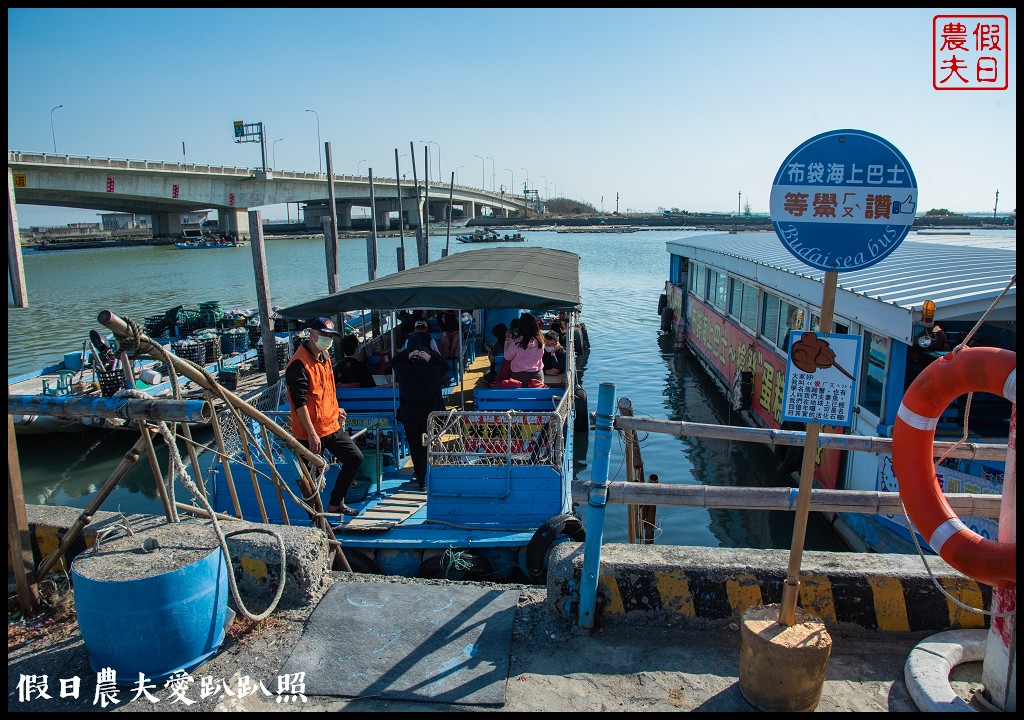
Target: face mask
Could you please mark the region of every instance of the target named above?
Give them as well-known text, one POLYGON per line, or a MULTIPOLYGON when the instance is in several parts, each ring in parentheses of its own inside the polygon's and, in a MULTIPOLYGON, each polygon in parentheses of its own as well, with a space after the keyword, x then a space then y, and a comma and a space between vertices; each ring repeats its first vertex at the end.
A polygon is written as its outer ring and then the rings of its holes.
POLYGON ((555 350, 554 346, 545 346, 544 350, 548 353, 553 353, 555 350))
POLYGON ((317 349, 321 352, 326 352, 331 346, 333 342, 332 337, 324 335, 319 335, 314 344, 317 349))

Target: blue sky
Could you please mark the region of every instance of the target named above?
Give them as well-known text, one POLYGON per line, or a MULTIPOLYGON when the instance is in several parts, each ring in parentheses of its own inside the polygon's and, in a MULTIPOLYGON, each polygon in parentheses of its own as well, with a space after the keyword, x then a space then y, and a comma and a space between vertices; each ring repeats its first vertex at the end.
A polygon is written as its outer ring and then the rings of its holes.
MULTIPOLYGON (((321 140, 332 142, 335 172, 394 176, 394 148, 405 154, 414 141, 421 177, 424 140, 445 181, 456 168, 461 185, 487 185, 521 188, 525 179, 542 194, 582 199, 606 210, 639 210, 676 207, 693 211, 736 212, 739 192, 754 212, 767 212, 771 185, 783 159, 803 141, 822 132, 850 127, 878 134, 902 151, 918 178, 920 211, 938 206, 966 212, 992 211, 998 189, 1000 212, 1016 208, 1016 29, 1014 8, 941 9, 943 15, 1007 15, 1009 22, 1008 90, 940 91, 932 87, 932 21, 937 11, 902 9, 775 10, 471 9, 250 9, 8 10, 8 150, 79 155, 179 161, 184 141, 187 162, 252 167, 260 165, 259 145, 233 143, 232 121, 265 122, 269 161, 284 170, 318 170, 317 111, 321 140)), ((94 211, 18 206, 22 226, 96 220, 94 211)), ((283 207, 263 215, 284 217, 283 207)))

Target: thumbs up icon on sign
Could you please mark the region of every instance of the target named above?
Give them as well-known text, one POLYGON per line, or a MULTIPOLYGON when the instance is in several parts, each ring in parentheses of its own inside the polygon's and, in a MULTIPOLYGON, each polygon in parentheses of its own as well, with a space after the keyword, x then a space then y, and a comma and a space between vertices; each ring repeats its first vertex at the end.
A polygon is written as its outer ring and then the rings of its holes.
POLYGON ((892 210, 893 214, 906 214, 915 215, 916 204, 913 200, 913 196, 909 194, 905 201, 893 201, 892 206, 892 210))

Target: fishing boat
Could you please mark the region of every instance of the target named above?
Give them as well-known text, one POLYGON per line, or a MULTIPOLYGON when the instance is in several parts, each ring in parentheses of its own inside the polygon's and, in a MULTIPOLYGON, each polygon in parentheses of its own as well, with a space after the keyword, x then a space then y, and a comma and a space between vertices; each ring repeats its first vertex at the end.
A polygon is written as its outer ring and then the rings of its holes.
POLYGON ((187 226, 183 228, 182 235, 182 241, 175 243, 176 247, 180 249, 215 249, 237 247, 243 244, 238 241, 226 238, 207 236, 203 231, 201 225, 198 223, 192 226, 187 226))
MULTIPOLYGON (((569 352, 566 372, 558 385, 501 390, 472 382, 483 373, 472 366, 446 397, 447 410, 430 414, 426 437, 428 464, 425 492, 414 482, 403 426, 397 413, 400 388, 388 385, 371 388, 338 388, 339 403, 346 411, 350 434, 365 429, 358 441, 364 443, 364 469, 344 501, 361 512, 358 517, 342 517, 334 532, 353 570, 391 575, 544 582, 547 552, 560 539, 582 540, 584 528, 573 512, 571 493, 575 430, 586 429, 585 397, 576 385, 574 354, 569 352)), ((578 273, 579 255, 548 249, 495 248, 455 254, 280 311, 285 318, 307 318, 366 308, 389 313, 424 308, 473 312, 482 328, 509 321, 526 309, 538 316, 565 311, 572 333, 581 304, 578 273)), ((230 460, 214 464, 207 487, 216 510, 259 522, 308 522, 308 510, 298 503, 299 462, 275 442, 271 450, 274 464, 254 461, 251 467, 242 462, 245 456, 258 457, 261 448, 250 439, 248 447, 235 448, 230 460), (276 486, 275 475, 287 488, 276 486)), ((287 393, 278 385, 253 402, 258 409, 275 410, 282 424, 288 416, 287 393)), ((340 466, 329 465, 321 493, 323 507, 340 466)), ((392 354, 398 341, 385 334, 378 338, 392 354)), ((243 436, 228 427, 225 436, 243 436)), ((482 365, 488 361, 483 354, 475 360, 482 365)))
MULTIPOLYGON (((167 367, 157 359, 137 356, 133 350, 123 356, 113 335, 102 336, 94 329, 80 347, 64 354, 61 360, 29 373, 8 377, 9 396, 74 397, 111 397, 130 386, 124 367, 127 360, 134 389, 156 398, 171 397, 173 390, 167 367)), ((170 347, 173 352, 214 374, 233 379, 259 360, 261 349, 258 326, 253 327, 247 310, 221 311, 219 301, 207 301, 197 308, 180 306, 169 309, 162 315, 144 318, 144 330, 154 342, 170 347)), ((30 435, 75 432, 94 429, 115 429, 125 426, 120 419, 92 417, 66 417, 20 413, 12 415, 16 433, 30 435)), ((277 319, 282 331, 277 333, 279 359, 286 359, 287 332, 282 320, 277 319)), ((182 379, 182 388, 189 392, 188 379, 182 379)))
POLYGON ((215 240, 209 239, 194 241, 184 241, 175 243, 176 247, 180 249, 215 249, 239 247, 240 243, 233 240, 223 239, 215 240))
POLYGON ((526 240, 521 233, 517 232, 511 235, 507 234, 502 235, 490 228, 477 228, 472 235, 457 236, 457 241, 465 243, 486 243, 509 242, 522 242, 526 240))
MULTIPOLYGON (((823 424, 822 432, 891 437, 905 391, 923 370, 971 334, 969 344, 1016 350, 1015 280, 1016 264, 1015 234, 961 237, 910 234, 886 259, 868 268, 839 274, 833 333, 859 337, 860 350, 853 369, 852 416, 849 427, 823 424), (937 327, 944 329, 949 346, 940 347, 935 341, 937 327)), ((803 429, 780 421, 786 386, 788 352, 794 336, 819 332, 824 272, 809 267, 788 252, 774 233, 714 233, 669 241, 670 270, 659 308, 661 330, 671 334, 677 347, 693 354, 732 404, 742 421, 757 428, 803 429)), ((822 449, 815 463, 814 484, 821 488, 893 492, 897 489, 891 454, 822 449)), ((966 433, 971 442, 1006 443, 1012 405, 1001 397, 980 393, 973 397, 968 418, 965 396, 948 408, 937 421, 937 439, 957 441, 966 433)), ((916 552, 904 516, 833 513, 833 525, 850 548, 857 551, 916 552)), ((1002 494, 1003 462, 947 459, 936 470, 944 491, 1002 494)), ((802 458, 802 447, 777 445, 771 455, 777 469, 798 474, 802 458)), ((996 521, 982 518, 962 518, 970 528, 984 537, 996 538, 996 521)))

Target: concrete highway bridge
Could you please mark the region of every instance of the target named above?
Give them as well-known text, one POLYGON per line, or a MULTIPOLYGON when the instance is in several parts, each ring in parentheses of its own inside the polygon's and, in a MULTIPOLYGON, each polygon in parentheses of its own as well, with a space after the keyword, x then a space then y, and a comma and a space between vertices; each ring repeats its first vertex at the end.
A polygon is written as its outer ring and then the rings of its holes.
MULTIPOLYGON (((16 203, 89 209, 151 215, 154 236, 180 236, 182 232, 180 213, 217 209, 221 233, 243 237, 249 236, 248 210, 283 203, 305 203, 305 225, 318 232, 329 215, 326 173, 256 170, 245 168, 7 151, 16 203)), ((407 227, 418 226, 417 204, 424 201, 424 209, 435 221, 444 222, 448 215, 449 184, 429 182, 428 197, 418 199, 412 180, 402 180, 400 193, 394 178, 374 178, 374 195, 379 229, 390 229, 391 213, 401 212, 407 227)), ((462 208, 462 218, 473 219, 484 207, 505 218, 510 211, 527 209, 524 197, 455 185, 451 203, 462 208)), ((371 207, 368 177, 334 175, 334 189, 340 230, 351 227, 352 207, 371 207)))

